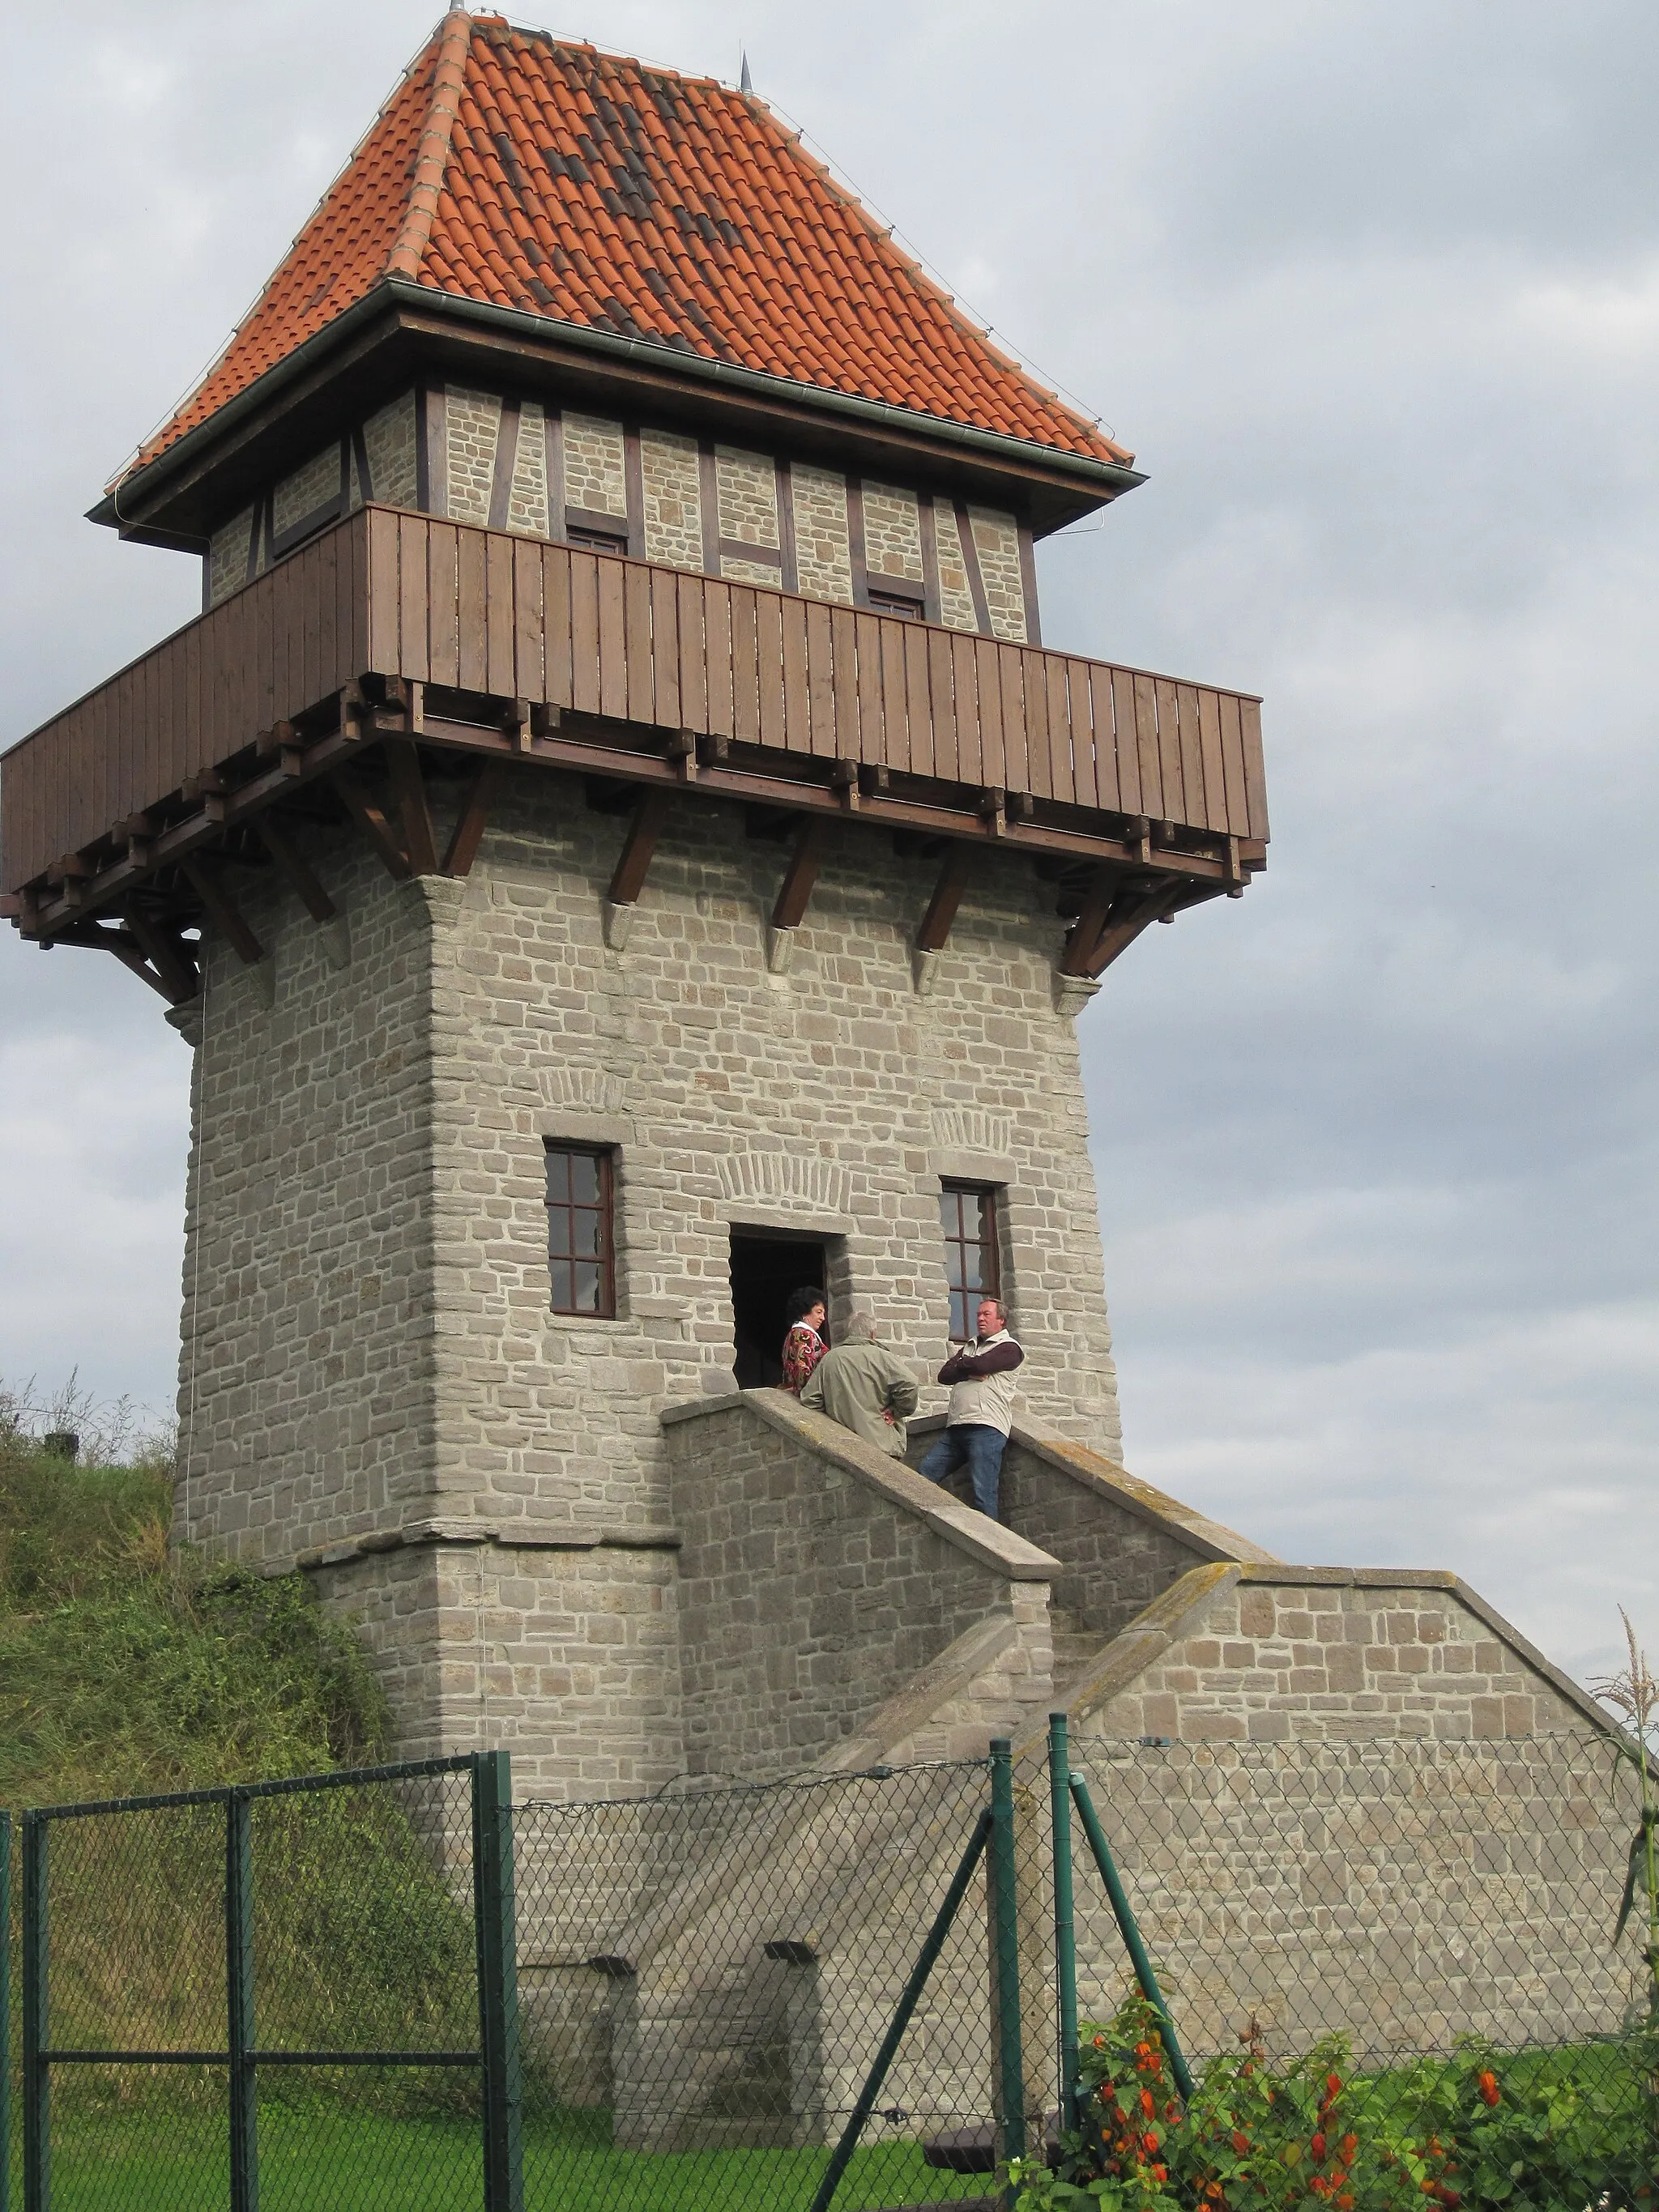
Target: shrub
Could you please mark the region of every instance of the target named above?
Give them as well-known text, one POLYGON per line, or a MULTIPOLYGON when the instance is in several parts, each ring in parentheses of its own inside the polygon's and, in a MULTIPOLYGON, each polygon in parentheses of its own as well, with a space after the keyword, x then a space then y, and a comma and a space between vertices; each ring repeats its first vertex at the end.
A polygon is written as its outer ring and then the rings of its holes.
POLYGON ((1023 2212, 1421 2212, 1425 2205, 1493 2212, 1646 2212, 1659 2205, 1659 2142, 1654 2087, 1659 2047, 1645 2032, 1623 2045, 1513 2056, 1471 2040, 1448 2060, 1425 2060, 1378 2076, 1354 2075, 1345 2041, 1333 2039, 1285 2067, 1272 2067, 1254 2021, 1239 2054, 1212 2060, 1188 2106, 1174 2093, 1156 2013, 1137 1996, 1109 2022, 1083 2028, 1079 2085, 1080 2129, 1063 2139, 1056 2172, 1016 2160, 1008 2172, 1023 2212))

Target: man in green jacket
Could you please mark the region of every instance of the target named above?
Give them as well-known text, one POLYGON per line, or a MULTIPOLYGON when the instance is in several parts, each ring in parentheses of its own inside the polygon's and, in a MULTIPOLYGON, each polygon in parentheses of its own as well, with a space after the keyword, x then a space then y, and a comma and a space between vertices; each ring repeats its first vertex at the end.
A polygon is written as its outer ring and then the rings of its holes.
POLYGON ((868 1314, 856 1311, 848 1316, 836 1344, 820 1362, 799 1395, 802 1406, 823 1413, 890 1455, 902 1457, 906 1449, 906 1420, 916 1409, 920 1393, 909 1371, 895 1355, 875 1341, 874 1323, 868 1314))

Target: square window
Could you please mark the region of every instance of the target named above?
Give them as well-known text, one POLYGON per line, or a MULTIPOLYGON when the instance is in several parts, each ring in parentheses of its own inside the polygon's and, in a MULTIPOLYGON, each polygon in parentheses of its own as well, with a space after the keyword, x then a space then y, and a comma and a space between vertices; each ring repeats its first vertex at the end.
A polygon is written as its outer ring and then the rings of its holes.
POLYGON ((946 1183, 941 1188, 939 1204, 945 1251, 947 1284, 951 1300, 951 1335, 953 1341, 966 1341, 975 1335, 975 1309, 981 1297, 1000 1297, 998 1237, 997 1192, 988 1188, 946 1183))
POLYGON ((551 1310, 556 1312, 608 1318, 615 1316, 613 1156, 608 1150, 558 1145, 550 1140, 546 1143, 546 1195, 551 1310))

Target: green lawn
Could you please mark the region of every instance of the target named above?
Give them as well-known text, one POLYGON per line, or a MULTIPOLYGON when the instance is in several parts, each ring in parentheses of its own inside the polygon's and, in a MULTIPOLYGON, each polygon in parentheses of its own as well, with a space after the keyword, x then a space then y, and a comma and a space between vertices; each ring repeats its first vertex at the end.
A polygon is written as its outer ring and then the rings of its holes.
MULTIPOLYGON (((271 2104, 259 2112, 260 2212, 463 2212, 482 2203, 478 2131, 465 2121, 389 2118, 359 2110, 271 2104)), ((530 2120, 525 2134, 526 2212, 806 2212, 828 2162, 826 2150, 744 2150, 651 2155, 574 2141, 566 2127, 530 2120)), ((223 2116, 201 2109, 58 2114, 53 2125, 52 2212, 222 2212, 229 2193, 227 2139, 223 2116)), ((836 2197, 836 2212, 983 2196, 987 2178, 949 2175, 925 2166, 918 2146, 896 2143, 858 2152, 836 2197)), ((14 2203, 21 2203, 21 2172, 15 2174, 14 2203)))

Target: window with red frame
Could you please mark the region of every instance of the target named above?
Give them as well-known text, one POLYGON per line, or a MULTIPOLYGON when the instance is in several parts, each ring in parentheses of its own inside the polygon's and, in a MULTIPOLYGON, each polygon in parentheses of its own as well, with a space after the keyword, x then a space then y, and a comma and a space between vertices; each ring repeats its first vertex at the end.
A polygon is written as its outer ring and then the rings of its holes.
POLYGON ((546 1197, 552 1310, 558 1313, 613 1318, 616 1311, 614 1252, 613 1158, 609 1150, 560 1145, 550 1141, 546 1144, 546 1197))
POLYGON ((940 1191, 940 1212, 945 1247, 947 1282, 951 1298, 951 1337, 963 1342, 976 1335, 976 1307, 982 1297, 1000 1297, 997 1192, 986 1187, 946 1183, 940 1191))

